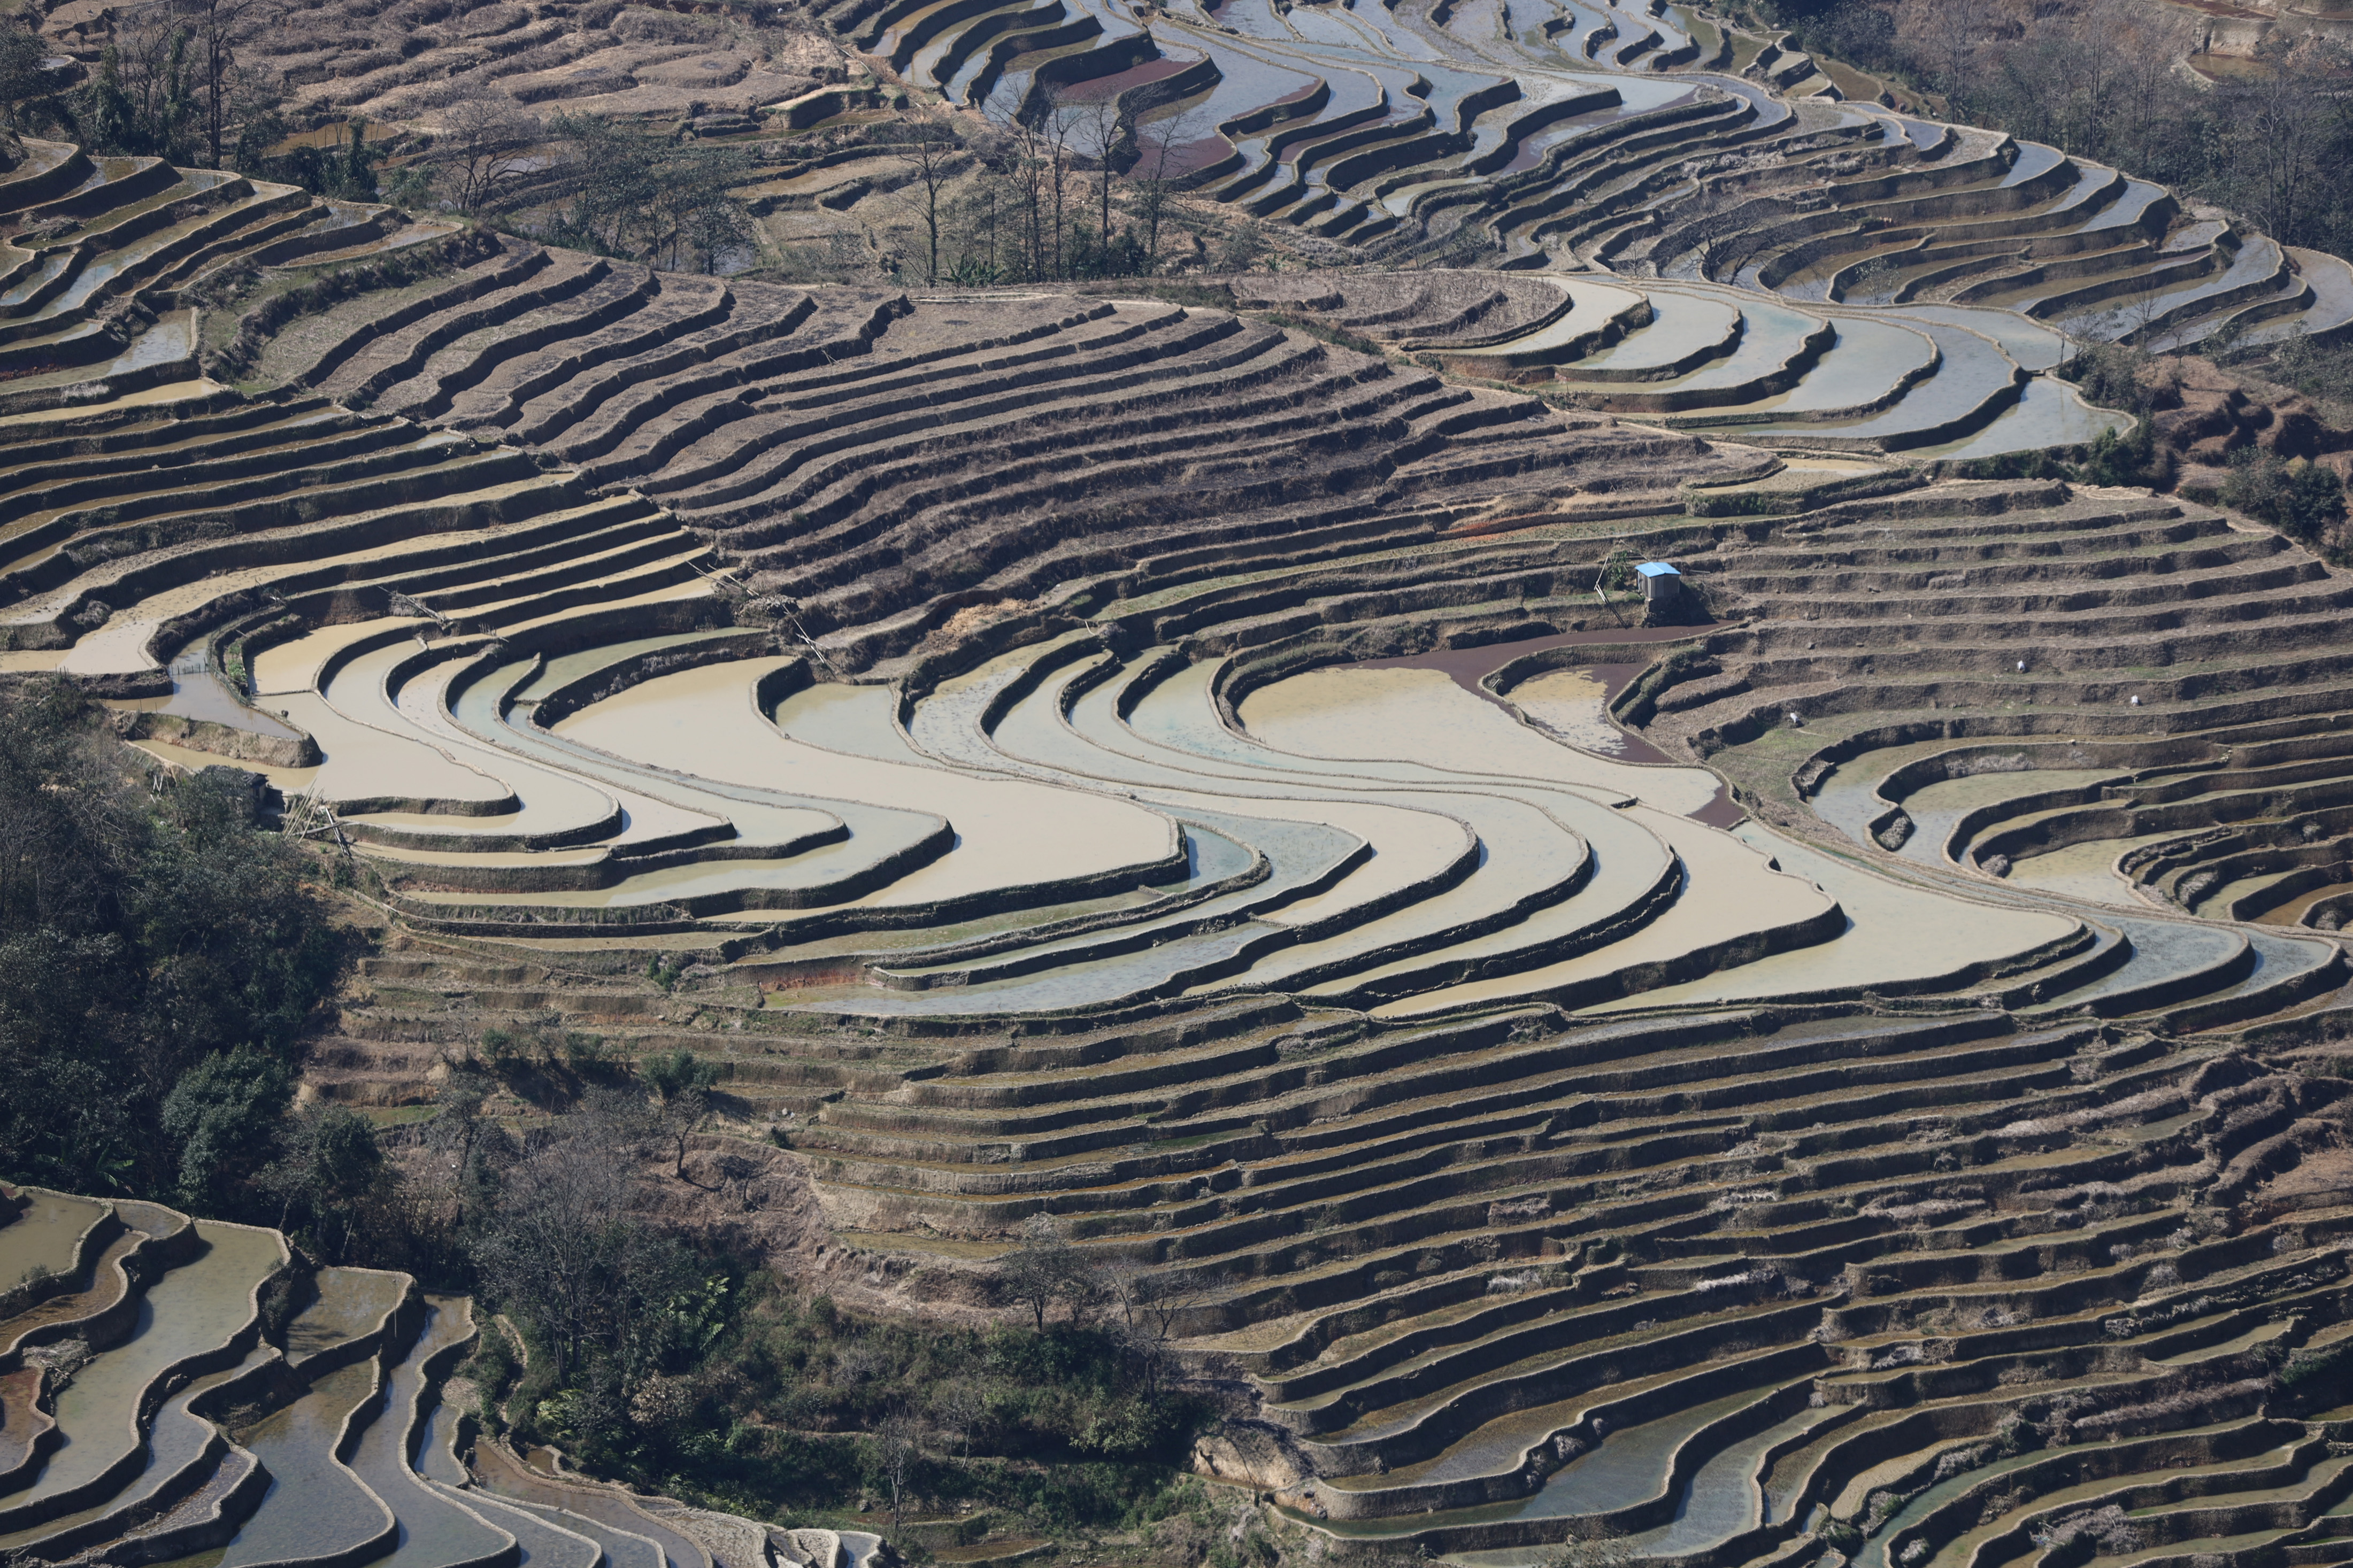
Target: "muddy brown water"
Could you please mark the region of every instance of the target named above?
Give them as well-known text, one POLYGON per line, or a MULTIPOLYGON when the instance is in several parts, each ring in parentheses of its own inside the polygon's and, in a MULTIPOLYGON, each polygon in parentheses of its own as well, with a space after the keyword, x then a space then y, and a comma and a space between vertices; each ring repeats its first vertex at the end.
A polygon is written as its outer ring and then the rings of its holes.
POLYGON ((173 694, 166 698, 134 699, 109 701, 108 706, 122 711, 153 711, 199 721, 207 721, 288 741, 300 740, 299 732, 278 718, 249 707, 237 699, 212 670, 172 673, 173 694))
MULTIPOLYGON (((1644 766, 1689 767, 1607 718, 1608 705, 1648 667, 1648 662, 1614 661, 1564 668, 1531 678, 1501 698, 1483 685, 1484 679, 1524 655, 1555 648, 1666 644, 1687 640, 1715 628, 1716 623, 1688 626, 1613 626, 1540 635, 1467 647, 1439 648, 1418 654, 1360 661, 1341 668, 1355 669, 1428 669, 1443 673, 1467 691, 1516 717, 1525 714, 1547 738, 1595 755, 1644 766), (1575 703, 1577 712, 1529 708, 1530 697, 1539 703, 1575 703)), ((1732 797, 1728 784, 1719 783, 1711 799, 1684 815, 1707 826, 1729 829, 1748 814, 1732 797)))
POLYGON ((1335 667, 1303 672, 1250 692, 1240 707, 1244 726, 1261 744, 1295 755, 1343 762, 1390 760, 1440 769, 1451 775, 1524 779, 1588 792, 1590 798, 1634 796, 1682 814, 1705 805, 1717 789, 1716 776, 1696 766, 1639 766, 1571 747, 1526 725, 1509 706, 1472 700, 1440 671, 1335 667))
POLYGON ((105 1205, 98 1201, 43 1191, 29 1194, 30 1201, 0 1233, 0 1288, 13 1289, 38 1273, 63 1275, 73 1271, 78 1262, 80 1239, 105 1212, 105 1205))

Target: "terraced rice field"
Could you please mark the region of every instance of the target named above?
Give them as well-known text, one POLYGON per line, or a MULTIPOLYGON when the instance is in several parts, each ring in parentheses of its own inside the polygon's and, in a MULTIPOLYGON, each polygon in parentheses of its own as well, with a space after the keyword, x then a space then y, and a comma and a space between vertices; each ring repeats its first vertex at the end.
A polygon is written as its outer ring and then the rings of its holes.
MULTIPOLYGON (((1127 11, 847 7, 832 19, 969 101, 1134 70, 1219 106, 1199 188, 1335 236, 1491 224, 1509 267, 1261 274, 1166 289, 816 289, 674 275, 36 141, 0 184, 0 668, 85 682, 160 768, 256 772, 287 827, 352 860, 390 941, 308 1071, 319 1093, 365 1105, 424 1100, 436 1051, 552 1012, 633 1052, 686 1046, 725 1063, 729 1137, 789 1149, 846 1244, 949 1270, 982 1265, 1042 1213, 1092 1255, 1151 1268, 1187 1352, 1231 1357, 1260 1403, 1198 1460, 1335 1541, 1523 1568, 1578 1540, 1653 1564, 2331 1563, 2350 1557, 2346 1265, 2344 579, 2279 537, 2147 493, 1959 476, 1968 458, 2082 445, 2118 423, 2049 374, 2086 310, 2141 300, 2102 330, 2182 344, 2228 322, 2335 331, 2324 268, 2079 161, 1841 101, 1808 60, 1665 8, 1127 11), (1681 593, 1645 604, 1632 565, 1672 563, 1681 593)), ((32 1193, 0 1228, 0 1550, 230 1563, 726 1562, 732 1528, 560 1488, 463 1439, 434 1393, 472 1319, 397 1277, 327 1269, 280 1344, 259 1341, 252 1291, 284 1262, 276 1238, 138 1206, 32 1193)), ((847 1566, 873 1543, 790 1537, 752 1549, 847 1566)))
MULTIPOLYGON (((849 45, 888 61, 913 87, 1003 116, 1043 116, 1055 95, 1124 102, 1148 147, 1168 146, 1190 189, 1321 241, 1339 258, 1426 261, 1477 246, 1512 268, 1737 285, 1821 309, 1859 368, 1881 360, 1873 334, 1840 307, 1988 302, 2082 333, 2183 347, 2218 330, 2339 332, 2347 329, 2345 266, 2233 230, 2217 212, 2183 213, 2167 192, 2055 149, 1927 121, 1847 96, 1809 55, 1691 6, 1547 0, 1530 13, 1492 3, 1411 0, 1374 12, 1249 0, 1143 7, 1111 0, 944 5, 935 0, 831 0, 818 13, 849 45)), ((1670 292, 1652 340, 1682 342, 1705 310, 1670 292)))
POLYGON ((522 1562, 641 1568, 747 1568, 769 1561, 809 1568, 860 1568, 873 1558, 875 1537, 816 1530, 779 1531, 609 1489, 497 1468, 468 1469, 472 1427, 441 1404, 441 1384, 478 1335, 469 1301, 421 1295, 408 1275, 350 1268, 303 1269, 293 1285, 301 1307, 281 1334, 266 1332, 261 1290, 297 1265, 277 1232, 184 1217, 149 1204, 103 1202, 22 1188, 0 1191, 0 1266, 14 1269, 48 1256, 58 1213, 88 1213, 96 1221, 55 1275, 86 1292, 0 1319, 0 1436, 32 1438, 0 1451, 0 1548, 13 1563, 389 1563, 401 1568, 483 1568, 522 1562))

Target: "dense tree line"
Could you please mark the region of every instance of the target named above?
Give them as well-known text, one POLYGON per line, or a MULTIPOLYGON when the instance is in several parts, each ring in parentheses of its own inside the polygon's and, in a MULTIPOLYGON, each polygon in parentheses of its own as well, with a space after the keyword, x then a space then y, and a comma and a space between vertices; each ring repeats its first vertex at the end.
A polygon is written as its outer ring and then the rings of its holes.
POLYGON ((2353 153, 2353 62, 2344 47, 2280 31, 2248 62, 2228 62, 2220 80, 2203 83, 2181 64, 2200 45, 2195 18, 2185 10, 2147 0, 1754 0, 1735 9, 1796 32, 1802 46, 1928 94, 1950 117, 2050 144, 2239 213, 2279 241, 2353 256, 2353 184, 2341 176, 2353 153))
MULTIPOLYGON (((922 251, 911 267, 928 285, 946 281, 971 285, 1148 275, 1165 268, 1176 216, 1175 200, 1189 142, 1204 132, 1196 115, 1139 116, 1119 98, 1070 98, 1042 88, 1026 111, 994 110, 976 126, 942 110, 910 110, 894 131, 899 155, 911 178, 900 196, 920 223, 922 251)), ((1261 247, 1253 244, 1239 263, 1246 267, 1261 247)))
POLYGON ((174 165, 232 169, 344 199, 373 200, 378 194, 375 161, 360 122, 338 130, 332 143, 280 150, 292 129, 285 117, 282 88, 275 72, 251 59, 257 37, 274 15, 269 0, 151 0, 113 12, 111 36, 98 60, 79 80, 45 63, 51 53, 24 14, 0 18, 0 118, 14 133, 45 135, 78 142, 92 154, 158 157, 174 165))
POLYGON ((45 679, 0 684, 0 1174, 74 1191, 146 1194, 217 1213, 237 1208, 285 1213, 318 1195, 320 1117, 289 1121, 297 1042, 308 1017, 333 985, 346 950, 325 917, 314 861, 249 820, 252 798, 240 775, 216 769, 169 784, 111 735, 104 714, 64 680, 45 679), (265 1194, 259 1178, 275 1166, 277 1187, 265 1194))
POLYGON ((560 115, 549 129, 565 158, 554 173, 570 198, 547 237, 552 243, 635 259, 669 269, 720 270, 732 261, 737 270, 753 260, 756 239, 747 210, 732 191, 753 178, 753 161, 743 149, 658 136, 595 115, 560 115))

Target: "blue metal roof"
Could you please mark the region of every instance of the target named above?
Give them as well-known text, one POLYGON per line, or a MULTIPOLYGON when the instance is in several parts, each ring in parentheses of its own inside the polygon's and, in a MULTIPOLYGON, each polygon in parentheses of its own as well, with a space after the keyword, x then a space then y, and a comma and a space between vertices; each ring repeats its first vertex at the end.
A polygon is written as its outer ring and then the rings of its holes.
POLYGON ((1672 565, 1664 563, 1654 562, 1641 563, 1636 566, 1637 573, 1645 577, 1657 577, 1672 575, 1679 576, 1680 573, 1672 565))

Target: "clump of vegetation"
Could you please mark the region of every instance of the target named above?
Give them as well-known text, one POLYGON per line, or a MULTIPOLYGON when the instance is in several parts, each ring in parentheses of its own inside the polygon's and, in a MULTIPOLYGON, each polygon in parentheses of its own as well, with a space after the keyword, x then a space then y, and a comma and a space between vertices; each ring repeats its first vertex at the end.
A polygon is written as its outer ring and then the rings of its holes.
POLYGON ((706 1091, 707 1064, 652 1058, 639 1073, 669 1086, 658 1100, 630 1089, 599 1089, 526 1145, 479 1115, 479 1099, 448 1098, 437 1145, 458 1153, 465 1200, 465 1250, 480 1290, 517 1325, 532 1352, 522 1370, 489 1337, 469 1373, 522 1441, 551 1441, 590 1470, 765 1518, 842 1509, 861 1497, 893 1507, 987 1505, 1058 1531, 1134 1524, 1162 1504, 1191 1441, 1213 1413, 1207 1397, 1172 1377, 1166 1342, 1179 1300, 1143 1288, 1136 1274, 1090 1268, 1050 1224, 1036 1227, 999 1268, 1004 1295, 1033 1309, 1024 1321, 971 1328, 854 1315, 831 1300, 688 1241, 656 1215, 657 1187, 685 1177, 671 1107, 706 1091))
POLYGON ((2224 356, 2226 363, 2256 363, 2266 378, 2276 381, 2320 403, 2339 405, 2338 423, 2343 423, 2343 412, 2353 412, 2353 347, 2334 347, 2319 344, 2299 332, 2274 345, 2260 346, 2224 356))
POLYGON ((548 237, 553 243, 674 269, 684 266, 712 272, 730 256, 746 256, 755 241, 748 212, 729 192, 752 178, 753 165, 744 151, 729 146, 703 147, 648 134, 596 115, 559 115, 549 129, 567 151, 573 198, 548 237))
POLYGON ((301 1030, 336 982, 349 952, 327 918, 317 864, 299 847, 255 826, 246 776, 220 768, 174 782, 145 773, 146 759, 112 740, 103 713, 65 681, 46 678, 0 685, 0 1173, 69 1190, 175 1196, 210 1213, 281 1211, 258 1180, 277 1157, 301 1030))
POLYGON ((2086 345, 2062 367, 2062 374, 2075 382, 2086 400, 2100 406, 2121 409, 2145 416, 2154 405, 2154 390, 2148 372, 2154 362, 2148 354, 2123 342, 2102 342, 2086 345))
POLYGON ((701 1489, 769 1510, 821 1508, 848 1496, 901 1494, 934 1507, 976 1502, 1010 1510, 1046 1529, 1119 1525, 1166 1487, 1209 1410, 1199 1395, 1155 1383, 1119 1325, 1069 1322, 945 1331, 934 1324, 854 1317, 822 1295, 804 1296, 757 1279, 745 1287, 745 1310, 703 1375, 659 1384, 635 1405, 639 1461, 671 1486, 701 1489))
POLYGON ((2331 1386, 2353 1365, 2353 1346, 2340 1342, 2329 1345, 2296 1351, 2277 1371, 2274 1379, 2284 1392, 2306 1392, 2331 1386))
POLYGON ((2148 354, 2123 342, 2088 343, 2062 367, 2062 374, 2075 382, 2087 403, 2128 412, 2137 417, 2130 431, 2102 430, 2069 477, 2094 485, 2163 487, 2170 478, 2170 456, 2157 445, 2151 416, 2156 405, 2159 383, 2151 372, 2157 362, 2148 354))
POLYGON ((2160 489, 2170 478, 2169 455, 2156 445, 2152 422, 2144 412, 2129 431, 2121 434, 2114 429, 2103 430, 2090 447, 2077 470, 2077 477, 2086 483, 2106 486, 2143 486, 2160 489))
POLYGON ((1954 478, 1973 479, 2073 479, 2074 470, 2046 449, 2039 448, 2026 452, 2003 454, 1956 463, 1950 470, 1954 478))
POLYGON ((2232 468, 2219 493, 2220 501, 2306 544, 2329 542, 2348 515, 2344 483, 2332 469, 2304 458, 2285 459, 2276 454, 2248 447, 2232 454, 2232 468))

